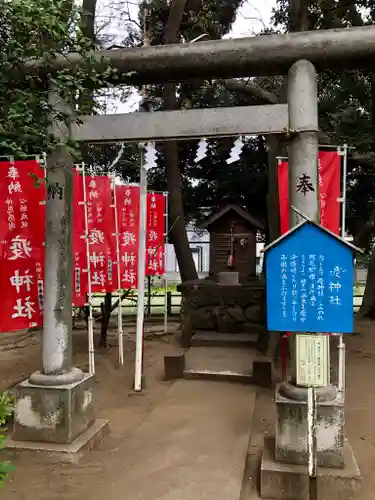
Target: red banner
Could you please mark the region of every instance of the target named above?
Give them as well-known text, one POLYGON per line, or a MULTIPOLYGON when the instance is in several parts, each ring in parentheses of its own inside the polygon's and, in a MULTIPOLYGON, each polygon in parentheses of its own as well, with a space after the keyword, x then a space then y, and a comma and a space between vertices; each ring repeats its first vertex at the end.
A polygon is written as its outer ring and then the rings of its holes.
POLYGON ((139 231, 139 210, 140 192, 139 187, 135 186, 115 186, 116 192, 116 202, 118 222, 120 261, 120 278, 121 280, 120 289, 128 289, 137 288, 138 243, 139 231))
POLYGON ((0 262, 0 285, 3 293, 2 310, 0 321, 0 331, 13 331, 42 325, 43 291, 43 275, 45 224, 44 207, 41 202, 45 200, 46 193, 43 167, 35 160, 28 161, 6 162, 0 163, 0 241, 2 258, 0 262))
POLYGON ((147 196, 147 221, 146 246, 147 250, 146 259, 146 275, 151 276, 163 275, 165 271, 165 245, 164 241, 165 235, 165 195, 151 192, 147 196))
MULTIPOLYGON (((336 200, 340 197, 340 156, 337 152, 325 151, 320 151, 318 156, 319 164, 319 191, 320 213, 321 225, 336 234, 339 234, 340 224, 340 202, 336 200)), ((289 228, 288 214, 289 210, 288 182, 288 162, 281 162, 278 167, 279 207, 280 205, 280 222, 281 234, 284 234, 289 228)))
POLYGON ((278 191, 279 195, 280 217, 280 228, 281 234, 285 234, 288 230, 289 226, 289 205, 288 182, 288 162, 279 162, 278 169, 278 191))
POLYGON ((83 176, 77 171, 75 171, 73 180, 74 184, 73 209, 73 263, 74 267, 73 280, 73 297, 72 302, 75 307, 83 307, 86 302, 86 295, 88 291, 88 277, 87 268, 88 268, 86 247, 85 230, 84 196, 83 189, 83 176))
POLYGON ((320 222, 322 226, 328 229, 335 234, 339 234, 340 230, 340 202, 337 201, 341 194, 340 183, 340 171, 341 157, 336 151, 321 151, 319 154, 319 191, 320 213, 320 222))
POLYGON ((92 293, 103 292, 111 292, 117 289, 117 283, 115 265, 115 230, 112 194, 110 180, 107 176, 85 176, 88 222, 88 236, 90 256, 91 289, 92 293))

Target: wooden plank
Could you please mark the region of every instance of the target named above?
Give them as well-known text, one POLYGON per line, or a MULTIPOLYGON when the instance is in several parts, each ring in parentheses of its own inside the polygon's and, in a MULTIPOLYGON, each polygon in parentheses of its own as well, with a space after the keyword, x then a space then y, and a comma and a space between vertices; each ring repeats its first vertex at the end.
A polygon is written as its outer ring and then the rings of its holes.
POLYGON ((77 123, 72 124, 71 129, 72 139, 83 142, 96 143, 150 141, 159 141, 171 139, 189 139, 205 137, 218 137, 222 136, 279 134, 285 132, 288 126, 288 108, 286 104, 274 105, 222 108, 163 111, 152 113, 140 112, 125 114, 81 116, 77 123))

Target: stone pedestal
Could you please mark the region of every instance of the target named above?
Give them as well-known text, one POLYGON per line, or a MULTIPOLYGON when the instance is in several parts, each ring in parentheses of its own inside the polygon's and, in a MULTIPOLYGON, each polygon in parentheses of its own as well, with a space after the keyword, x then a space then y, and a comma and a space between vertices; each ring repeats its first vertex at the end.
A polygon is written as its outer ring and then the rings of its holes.
POLYGON ((16 397, 17 401, 15 409, 14 428, 12 439, 16 441, 29 441, 51 443, 69 444, 86 431, 94 422, 94 414, 92 388, 93 376, 82 373, 83 377, 79 380, 65 385, 36 385, 27 380, 19 384, 16 389, 16 397))
MULTIPOLYGON (((308 452, 307 435, 308 431, 307 414, 307 390, 288 383, 283 383, 277 387, 275 398, 277 412, 276 431, 275 436, 266 436, 261 465, 260 491, 262 499, 287 500, 296 500, 309 497, 308 452)), ((353 499, 358 491, 361 481, 360 473, 351 449, 344 436, 344 403, 338 398, 336 389, 331 386, 316 390, 317 396, 317 426, 316 430, 317 458, 318 467, 317 478, 318 500, 328 500, 353 499)))
MULTIPOLYGON (((307 401, 300 401, 286 397, 282 385, 277 389, 275 398, 277 413, 275 449, 275 457, 277 461, 294 464, 308 464, 307 432, 308 428, 307 417, 307 401)), ((337 396, 335 391, 327 391, 319 399, 319 391, 317 391, 317 427, 316 431, 317 447, 317 461, 319 466, 326 467, 342 467, 344 462, 343 454, 344 442, 344 406, 342 402, 337 396)))
MULTIPOLYGON (((264 449, 261 462, 260 485, 260 490, 261 498, 265 500, 299 500, 309 498, 309 477, 306 465, 298 465, 277 461, 275 457, 275 441, 273 436, 266 436, 264 443, 264 449)), ((352 451, 350 445, 346 442, 344 445, 344 467, 340 468, 326 468, 318 467, 316 483, 319 500, 354 500, 360 489, 361 483, 361 476, 352 451)))
POLYGON ((265 334, 265 285, 260 279, 254 279, 246 283, 228 284, 228 280, 237 281, 238 273, 221 273, 221 284, 209 279, 184 282, 178 288, 182 295, 181 310, 181 326, 182 330, 181 343, 183 347, 190 347, 191 338, 197 331, 209 331, 221 333, 259 333, 259 338, 265 334))
POLYGON ((221 285, 239 285, 239 273, 237 272, 221 272, 219 273, 218 274, 218 284, 221 285))

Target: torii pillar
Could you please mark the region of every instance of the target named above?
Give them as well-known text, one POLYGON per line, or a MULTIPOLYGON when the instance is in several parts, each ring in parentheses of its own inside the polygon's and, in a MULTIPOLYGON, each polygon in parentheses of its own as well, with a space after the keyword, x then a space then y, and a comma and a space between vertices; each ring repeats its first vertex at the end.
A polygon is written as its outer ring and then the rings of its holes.
MULTIPOLYGON (((72 361, 72 287, 73 265, 72 235, 73 211, 73 157, 64 146, 58 148, 47 158, 47 184, 59 186, 62 197, 46 197, 46 219, 44 301, 44 321, 42 335, 42 353, 40 369, 16 387, 16 400, 14 424, 14 431, 11 439, 7 441, 7 448, 57 452, 63 460, 71 461, 71 454, 79 451, 97 438, 108 425, 108 420, 95 420, 93 398, 93 376, 73 366, 72 361)), ((55 93, 50 93, 55 107, 62 107, 61 101, 55 93)), ((61 126, 67 137, 70 132, 61 123, 56 125, 61 133, 61 126)))
MULTIPOLYGON (((265 438, 265 446, 261 467, 261 499, 298 500, 309 497, 308 456, 307 388, 297 386, 296 381, 295 333, 290 338, 293 353, 290 379, 277 387, 275 397, 277 415, 276 420, 275 436, 265 438)), ((288 74, 288 102, 289 126, 291 137, 288 148, 289 188, 289 224, 291 228, 302 222, 299 212, 315 222, 319 222, 318 177, 318 118, 317 77, 315 67, 307 60, 300 60, 293 64, 288 74)), ((360 474, 350 447, 345 440, 344 427, 344 402, 334 386, 329 386, 317 389, 317 459, 318 467, 317 486, 319 499, 335 500, 352 498, 359 486, 360 474)))

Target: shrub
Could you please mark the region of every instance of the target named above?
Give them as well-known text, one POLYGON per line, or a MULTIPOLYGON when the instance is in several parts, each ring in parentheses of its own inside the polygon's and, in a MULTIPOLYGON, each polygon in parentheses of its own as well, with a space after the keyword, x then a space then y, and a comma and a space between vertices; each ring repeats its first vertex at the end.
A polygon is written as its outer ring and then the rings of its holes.
MULTIPOLYGON (((12 414, 14 405, 13 406, 14 400, 13 396, 8 393, 3 393, 0 397, 0 449, 3 449, 5 446, 6 434, 6 429, 5 425, 7 424, 9 418, 12 414)), ((0 461, 0 489, 4 484, 5 480, 7 476, 10 471, 14 470, 14 467, 8 462, 4 461, 0 461)))

